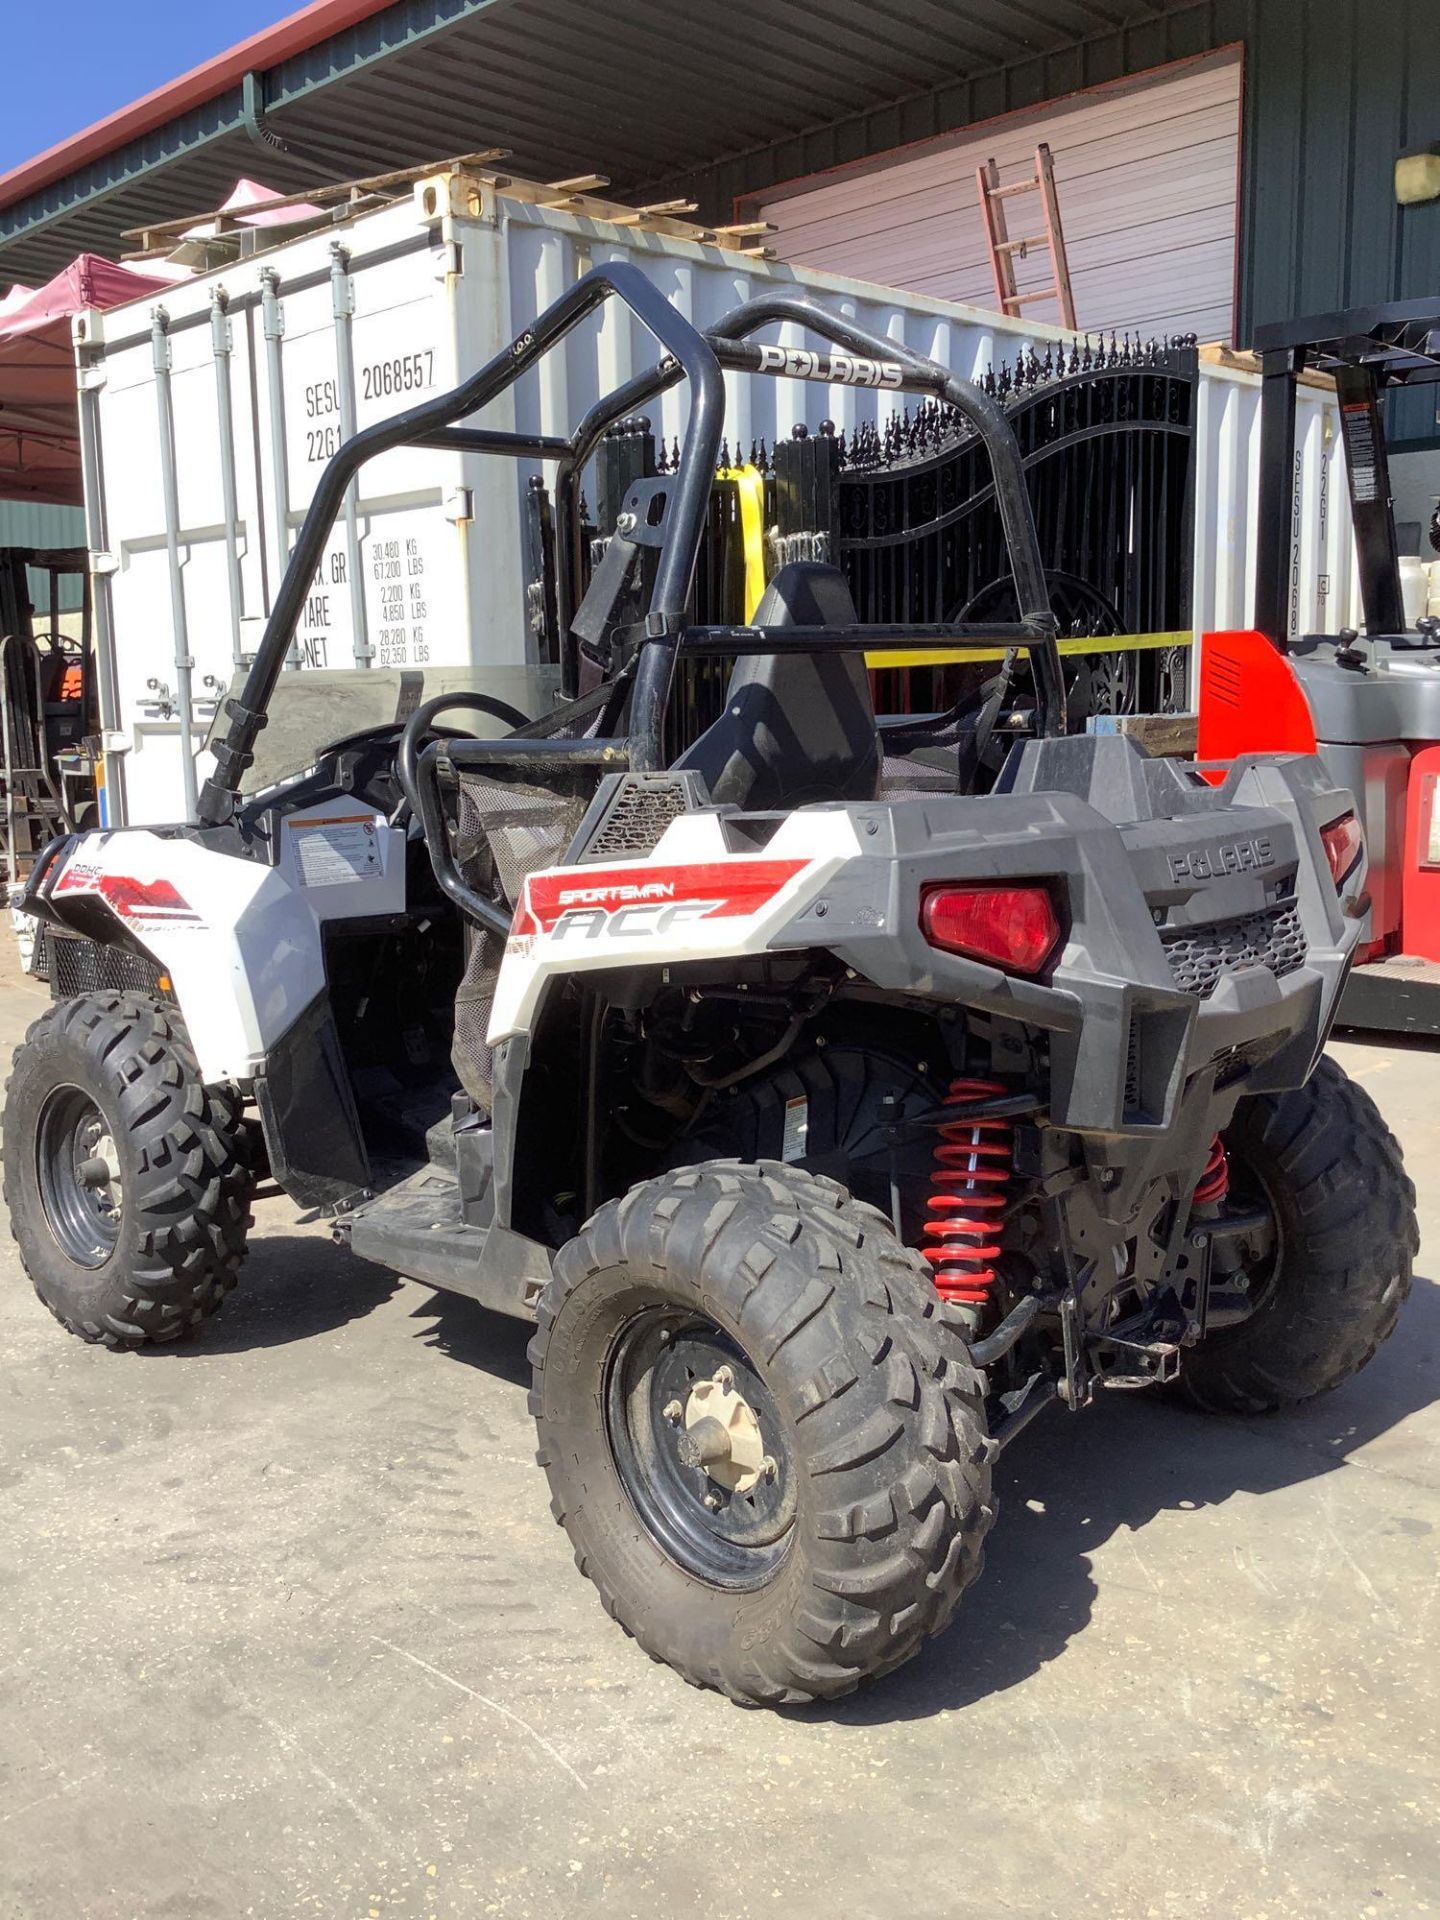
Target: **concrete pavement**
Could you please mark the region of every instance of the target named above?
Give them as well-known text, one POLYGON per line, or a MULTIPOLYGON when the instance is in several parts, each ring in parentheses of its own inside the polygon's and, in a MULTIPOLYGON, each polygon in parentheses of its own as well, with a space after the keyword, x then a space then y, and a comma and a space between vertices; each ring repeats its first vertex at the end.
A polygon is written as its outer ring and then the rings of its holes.
MULTIPOLYGON (((7 1241, 0 1260, 0 1908, 10 1920, 211 1920, 315 1914, 341 1917, 786 1915, 788 1920, 1129 1916, 1403 1919, 1440 1909, 1436 1544, 1440 1537, 1439 1288, 1423 1277, 1397 1336, 1363 1377, 1312 1409, 1282 1420, 1216 1421, 1117 1394, 1086 1418, 1049 1415, 1004 1457, 988 1569, 951 1632, 899 1675, 855 1701, 784 1716, 742 1712, 655 1666, 605 1618, 550 1518, 525 1407, 524 1329, 353 1260, 280 1200, 261 1203, 251 1259, 220 1319, 182 1350, 111 1355, 65 1336, 34 1299, 7 1241)), ((1430 1051, 1341 1046, 1404 1139, 1421 1192, 1424 1275, 1438 1263, 1436 1057, 1430 1051)), ((7 1048, 44 1001, 12 976, 0 991, 0 1039, 7 1048)))

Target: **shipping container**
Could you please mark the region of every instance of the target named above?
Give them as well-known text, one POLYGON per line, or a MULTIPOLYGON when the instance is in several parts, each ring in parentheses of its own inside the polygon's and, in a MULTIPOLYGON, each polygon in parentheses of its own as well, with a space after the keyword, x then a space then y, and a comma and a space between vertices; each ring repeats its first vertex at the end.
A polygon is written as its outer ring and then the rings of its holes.
MULTIPOLYGON (((1195 442, 1195 563, 1192 623, 1195 633, 1249 627, 1254 609, 1260 428, 1260 379, 1245 357, 1212 348, 1202 353, 1195 442)), ((1311 375, 1298 382, 1292 520, 1293 529, 1288 634, 1338 632, 1343 625, 1359 626, 1362 616, 1338 406, 1330 379, 1311 375)))
MULTIPOLYGON (((728 251, 685 236, 674 222, 631 224, 508 196, 486 180, 444 172, 417 183, 412 198, 181 283, 162 297, 75 319, 108 772, 107 819, 140 822, 179 818, 209 766, 202 741, 236 669, 254 649, 318 475, 346 435, 457 382, 500 350, 584 271, 608 259, 633 259, 699 327, 776 283, 833 305, 871 329, 971 377, 1072 342, 1062 330, 728 251)), ((300 673, 380 667, 423 673, 433 685, 466 681, 534 710, 555 685, 527 611, 527 485, 540 466, 408 447, 388 452, 364 469, 312 584, 291 665, 300 673)), ((1260 382, 1242 368, 1201 364, 1195 450, 1194 627, 1242 624, 1249 618, 1260 382)), ((1354 590, 1343 478, 1333 396, 1310 388, 1297 489, 1296 626, 1336 628, 1350 613, 1354 590)), ((593 400, 654 359, 654 342, 618 303, 609 303, 481 420, 549 434, 569 432, 593 400)), ((727 442, 736 455, 828 420, 844 435, 902 409, 899 395, 727 375, 727 442)), ((656 402, 654 426, 663 444, 684 433, 682 388, 656 402)))

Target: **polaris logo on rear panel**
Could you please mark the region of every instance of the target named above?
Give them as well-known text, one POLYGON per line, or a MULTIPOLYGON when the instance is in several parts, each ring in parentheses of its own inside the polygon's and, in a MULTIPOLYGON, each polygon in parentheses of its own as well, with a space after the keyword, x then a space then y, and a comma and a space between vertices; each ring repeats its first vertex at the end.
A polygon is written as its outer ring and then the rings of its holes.
POLYGON ((1177 882, 1188 880, 1201 881, 1258 870, 1275 864, 1275 856, 1271 840, 1263 837, 1215 845, 1210 848, 1192 849, 1182 854, 1168 856, 1172 879, 1177 882))
POLYGON ((780 373, 793 377, 830 383, 890 389, 898 389, 902 384, 903 370, 899 364, 841 353, 824 354, 808 350, 762 345, 759 349, 761 373, 780 373))

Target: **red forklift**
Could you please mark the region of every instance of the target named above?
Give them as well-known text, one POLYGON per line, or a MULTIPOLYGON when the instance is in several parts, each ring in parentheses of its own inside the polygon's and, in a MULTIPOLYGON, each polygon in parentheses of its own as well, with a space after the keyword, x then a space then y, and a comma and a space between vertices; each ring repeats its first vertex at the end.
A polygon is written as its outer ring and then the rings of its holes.
POLYGON ((1355 910, 1368 912, 1367 937, 1339 1005, 1340 1024, 1440 1037, 1440 620, 1424 615, 1410 625, 1404 610, 1386 442, 1386 393, 1397 388, 1440 384, 1440 300, 1430 298, 1263 326, 1254 335, 1263 378, 1254 632, 1205 635, 1200 680, 1198 753, 1201 761, 1228 761, 1244 751, 1318 751, 1338 783, 1352 791, 1369 856, 1367 887, 1355 910), (1291 636, 1297 381, 1306 372, 1332 375, 1339 403, 1364 630, 1291 636))

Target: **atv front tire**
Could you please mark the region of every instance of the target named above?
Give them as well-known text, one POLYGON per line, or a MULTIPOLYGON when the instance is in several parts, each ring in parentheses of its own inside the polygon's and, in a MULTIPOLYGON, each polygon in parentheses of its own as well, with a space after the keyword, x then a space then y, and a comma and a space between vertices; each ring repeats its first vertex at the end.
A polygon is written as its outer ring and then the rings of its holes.
POLYGON ((978 1570, 993 1511, 981 1385, 918 1257, 898 1244, 885 1217, 830 1182, 770 1163, 711 1162, 658 1177, 603 1207, 562 1251, 538 1310, 532 1403, 554 1511, 609 1613, 657 1659, 744 1704, 781 1705, 837 1696, 901 1664, 946 1623, 978 1570))
POLYGON ((1275 1231, 1263 1269, 1252 1276, 1258 1303, 1247 1319, 1214 1330, 1183 1357, 1175 1391, 1205 1411, 1260 1413, 1289 1407, 1330 1391, 1363 1367, 1393 1330, 1410 1288, 1418 1239, 1414 1188, 1404 1171, 1401 1151, 1368 1094, 1327 1057, 1302 1089, 1242 1099, 1224 1138, 1231 1174, 1233 1205, 1257 1198, 1270 1210, 1275 1231))
POLYGON ((228 1090, 206 1087, 176 1010, 138 993, 96 992, 58 1003, 34 1023, 14 1057, 3 1121, 4 1195, 21 1260, 40 1298, 62 1324, 84 1339, 116 1347, 173 1341, 218 1307, 235 1280, 244 1254, 253 1181, 237 1099, 228 1090))

